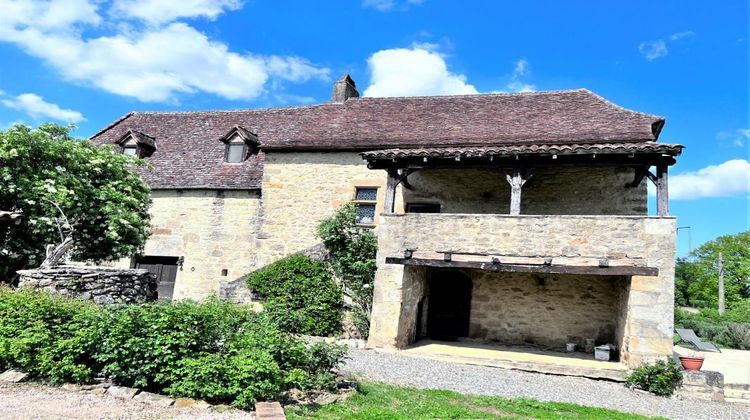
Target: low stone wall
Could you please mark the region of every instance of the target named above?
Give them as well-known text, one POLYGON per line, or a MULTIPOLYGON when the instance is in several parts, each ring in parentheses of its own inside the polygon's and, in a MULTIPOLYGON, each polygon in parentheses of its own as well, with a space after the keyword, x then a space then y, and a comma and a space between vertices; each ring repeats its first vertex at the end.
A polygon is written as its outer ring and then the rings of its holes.
POLYGON ((681 386, 677 389, 677 395, 684 398, 696 399, 712 401, 725 401, 724 386, 724 378, 721 373, 712 371, 682 371, 683 377, 681 386))
POLYGON ((22 270, 17 273, 20 275, 19 288, 25 288, 52 292, 65 296, 91 300, 99 304, 122 303, 137 303, 151 301, 157 299, 157 283, 154 275, 143 269, 120 269, 105 267, 85 267, 62 266, 48 269, 22 270))

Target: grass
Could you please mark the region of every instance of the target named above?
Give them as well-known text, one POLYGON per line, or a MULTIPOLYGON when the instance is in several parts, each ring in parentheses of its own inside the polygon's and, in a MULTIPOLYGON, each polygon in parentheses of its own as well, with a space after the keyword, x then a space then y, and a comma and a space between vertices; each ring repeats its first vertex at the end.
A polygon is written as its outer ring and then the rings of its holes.
POLYGON ((308 418, 329 419, 384 419, 467 418, 476 419, 493 418, 584 419, 642 419, 646 417, 605 409, 580 406, 574 404, 542 402, 526 399, 509 399, 498 397, 463 395, 453 391, 427 390, 372 383, 361 383, 359 393, 340 404, 332 404, 315 409, 296 406, 286 406, 286 413, 289 419, 304 419, 308 418))

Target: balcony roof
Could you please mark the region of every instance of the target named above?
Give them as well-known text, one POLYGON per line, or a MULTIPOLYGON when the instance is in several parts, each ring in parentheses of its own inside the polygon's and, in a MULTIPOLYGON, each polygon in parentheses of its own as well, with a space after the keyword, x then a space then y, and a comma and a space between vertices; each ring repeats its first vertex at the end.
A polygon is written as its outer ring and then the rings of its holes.
POLYGON ((410 149, 398 148, 369 151, 361 154, 371 168, 431 166, 467 166, 473 164, 488 165, 490 161, 499 164, 505 162, 517 166, 526 163, 553 165, 569 163, 582 164, 630 164, 634 165, 655 164, 661 160, 674 165, 674 157, 680 155, 684 146, 677 144, 644 142, 640 143, 560 144, 548 144, 502 145, 478 147, 441 147, 410 149))

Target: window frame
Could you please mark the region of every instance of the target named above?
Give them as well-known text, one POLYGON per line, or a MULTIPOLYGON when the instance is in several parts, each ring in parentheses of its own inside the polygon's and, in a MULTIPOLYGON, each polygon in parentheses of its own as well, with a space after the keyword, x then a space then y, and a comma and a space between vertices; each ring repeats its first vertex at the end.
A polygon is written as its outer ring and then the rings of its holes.
POLYGON ((357 214, 355 217, 355 222, 357 226, 370 228, 375 227, 375 216, 377 215, 378 197, 380 186, 373 186, 359 185, 354 187, 354 195, 352 201, 357 207, 357 214), (373 223, 361 223, 356 221, 356 217, 358 217, 359 205, 364 205, 373 206, 374 208, 373 223), (375 190, 375 200, 365 200, 357 199, 358 194, 357 193, 361 190, 375 190))
POLYGON ((246 142, 241 140, 239 141, 229 141, 225 143, 224 163, 233 164, 240 164, 247 160, 248 154, 248 146, 246 142), (229 151, 232 146, 242 146, 241 156, 240 160, 236 162, 231 162, 228 160, 229 156, 229 151))

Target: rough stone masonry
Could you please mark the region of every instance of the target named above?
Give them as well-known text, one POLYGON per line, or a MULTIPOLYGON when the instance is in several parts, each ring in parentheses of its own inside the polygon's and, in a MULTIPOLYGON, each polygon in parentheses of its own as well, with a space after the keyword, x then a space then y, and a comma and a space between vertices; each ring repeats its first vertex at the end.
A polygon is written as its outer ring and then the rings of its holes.
POLYGON ((91 267, 60 266, 52 268, 19 271, 19 288, 23 288, 47 291, 65 296, 85 299, 100 304, 123 303, 138 303, 152 301, 157 298, 157 283, 154 275, 143 269, 120 269, 104 267, 91 267))

